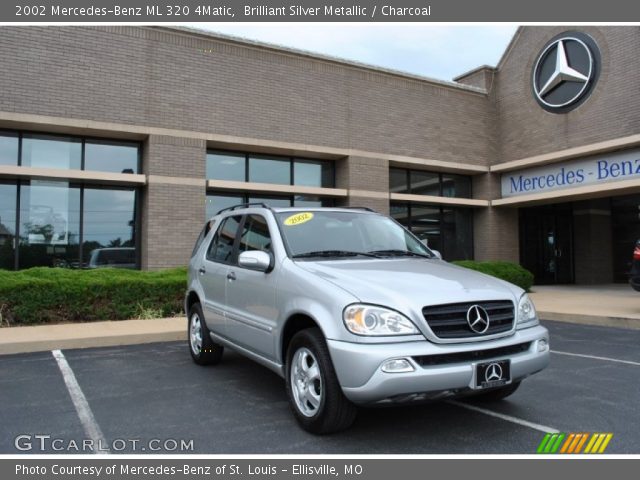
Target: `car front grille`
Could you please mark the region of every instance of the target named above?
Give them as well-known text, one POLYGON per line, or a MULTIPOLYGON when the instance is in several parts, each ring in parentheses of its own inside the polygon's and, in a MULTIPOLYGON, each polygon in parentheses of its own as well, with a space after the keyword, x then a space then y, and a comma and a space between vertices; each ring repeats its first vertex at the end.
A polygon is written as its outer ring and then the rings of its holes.
POLYGON ((471 351, 446 354, 440 354, 424 356, 416 356, 412 357, 420 366, 425 367, 450 364, 472 362, 486 360, 494 358, 505 357, 525 352, 529 350, 532 342, 527 342, 519 344, 483 350, 475 350, 471 351))
POLYGON ((424 318, 435 335, 442 339, 460 339, 487 336, 505 332, 512 330, 514 319, 514 307, 512 301, 487 301, 458 303, 424 307, 422 311, 424 318), (467 313, 474 304, 486 309, 489 319, 489 328, 483 333, 479 334, 473 331, 467 321, 467 313))

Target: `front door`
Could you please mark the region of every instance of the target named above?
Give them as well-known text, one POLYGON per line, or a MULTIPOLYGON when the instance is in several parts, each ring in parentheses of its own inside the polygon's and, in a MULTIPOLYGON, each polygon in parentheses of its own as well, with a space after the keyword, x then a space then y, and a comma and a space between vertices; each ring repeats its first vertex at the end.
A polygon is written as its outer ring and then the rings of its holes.
POLYGON ((573 223, 571 204, 520 209, 520 234, 521 262, 523 266, 534 274, 536 284, 554 284, 573 283, 572 227, 573 223))
MULTIPOLYGON (((273 335, 278 315, 276 304, 276 294, 277 270, 266 273, 243 268, 236 264, 230 267, 226 291, 226 325, 228 338, 235 343, 271 360, 275 359, 275 344, 273 335)), ((245 251, 259 250, 272 254, 271 237, 267 220, 263 215, 251 214, 246 216, 241 231, 238 248, 238 255, 245 251)))

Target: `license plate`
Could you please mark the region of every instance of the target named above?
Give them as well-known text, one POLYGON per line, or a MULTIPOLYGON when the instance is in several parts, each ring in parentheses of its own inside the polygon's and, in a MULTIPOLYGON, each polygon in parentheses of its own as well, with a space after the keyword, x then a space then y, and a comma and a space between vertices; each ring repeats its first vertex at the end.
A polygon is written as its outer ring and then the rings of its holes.
POLYGON ((489 388, 498 387, 509 383, 511 379, 510 374, 510 360, 502 360, 498 361, 476 364, 476 388, 489 388))

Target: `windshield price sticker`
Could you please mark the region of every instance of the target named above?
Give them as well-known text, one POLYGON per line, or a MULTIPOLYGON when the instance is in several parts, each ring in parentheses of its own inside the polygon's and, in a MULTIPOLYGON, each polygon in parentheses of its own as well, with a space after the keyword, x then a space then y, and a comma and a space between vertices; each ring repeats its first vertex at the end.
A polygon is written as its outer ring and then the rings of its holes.
POLYGON ((294 226, 302 224, 307 222, 313 219, 314 214, 310 212, 304 212, 300 213, 297 213, 288 217, 284 221, 284 225, 289 226, 294 226))

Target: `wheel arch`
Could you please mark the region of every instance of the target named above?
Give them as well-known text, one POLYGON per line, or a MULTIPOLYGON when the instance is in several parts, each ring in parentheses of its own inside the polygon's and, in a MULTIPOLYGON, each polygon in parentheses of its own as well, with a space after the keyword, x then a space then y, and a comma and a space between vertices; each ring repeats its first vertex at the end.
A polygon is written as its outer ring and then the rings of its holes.
POLYGON ((191 308, 195 303, 201 303, 199 295, 193 290, 190 290, 187 294, 185 298, 185 306, 184 304, 185 311, 185 315, 188 316, 191 308))
POLYGON ((279 352, 282 365, 286 365, 286 360, 287 350, 290 343, 295 334, 303 330, 310 328, 317 328, 323 331, 319 324, 311 315, 304 313, 295 313, 290 315, 282 329, 280 340, 279 352))

